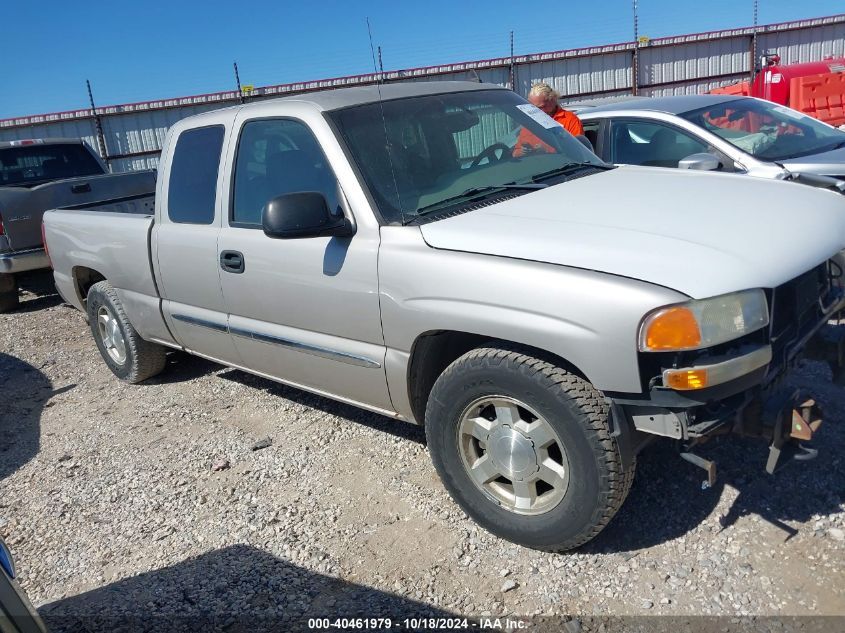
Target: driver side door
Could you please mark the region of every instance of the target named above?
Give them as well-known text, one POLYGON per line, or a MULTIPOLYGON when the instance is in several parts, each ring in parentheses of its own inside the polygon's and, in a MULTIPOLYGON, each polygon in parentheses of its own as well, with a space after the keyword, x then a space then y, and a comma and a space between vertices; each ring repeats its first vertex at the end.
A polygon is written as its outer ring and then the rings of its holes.
POLYGON ((290 118, 238 119, 238 142, 230 167, 228 210, 218 242, 220 257, 236 252, 241 265, 221 267, 221 284, 228 315, 228 325, 241 358, 249 369, 290 384, 387 411, 392 411, 384 370, 385 345, 382 335, 377 276, 378 226, 360 226, 352 237, 312 237, 293 239, 274 239, 264 234, 261 222, 262 209, 272 197, 303 191, 322 193, 333 212, 340 208, 349 218, 352 213, 335 174, 311 129, 301 120, 290 118))

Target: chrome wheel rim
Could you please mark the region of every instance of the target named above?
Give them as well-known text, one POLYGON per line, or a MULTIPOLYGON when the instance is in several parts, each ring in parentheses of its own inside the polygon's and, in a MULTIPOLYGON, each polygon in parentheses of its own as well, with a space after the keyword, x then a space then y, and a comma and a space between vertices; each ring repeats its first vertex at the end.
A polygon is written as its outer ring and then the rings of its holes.
POLYGON ((538 515, 551 511, 565 497, 569 482, 569 464, 565 449, 558 435, 549 423, 524 403, 510 397, 488 396, 472 402, 462 414, 457 430, 459 450, 464 468, 475 486, 502 508, 521 515, 538 515))
POLYGON ((98 331, 105 350, 111 359, 118 364, 122 365, 126 359, 126 346, 124 337, 117 321, 111 311, 106 306, 101 306, 98 311, 97 318, 98 331))

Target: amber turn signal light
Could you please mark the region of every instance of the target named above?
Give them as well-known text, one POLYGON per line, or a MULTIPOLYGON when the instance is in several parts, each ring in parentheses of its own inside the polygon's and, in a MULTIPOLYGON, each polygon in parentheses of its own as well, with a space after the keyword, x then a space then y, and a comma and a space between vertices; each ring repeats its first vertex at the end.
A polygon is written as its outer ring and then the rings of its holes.
POLYGON ((652 351, 668 350, 691 349, 701 346, 701 333, 695 316, 691 310, 685 307, 672 307, 664 310, 650 318, 646 325, 644 340, 646 348, 652 351))
POLYGON ((704 388, 708 386, 708 373, 707 369, 682 369, 680 370, 669 370, 664 373, 664 381, 667 387, 677 390, 695 390, 704 388))

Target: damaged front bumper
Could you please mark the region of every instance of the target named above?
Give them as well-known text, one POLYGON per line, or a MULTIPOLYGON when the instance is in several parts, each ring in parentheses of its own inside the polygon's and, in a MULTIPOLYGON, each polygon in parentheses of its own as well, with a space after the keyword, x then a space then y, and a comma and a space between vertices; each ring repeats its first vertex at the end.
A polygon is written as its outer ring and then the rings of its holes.
POLYGON ((680 409, 671 409, 616 399, 610 400, 614 431, 625 461, 630 462, 636 454, 656 437, 664 437, 677 440, 682 458, 707 471, 707 483, 710 487, 715 483, 716 465, 692 452, 695 447, 718 435, 734 433, 740 436, 765 439, 769 445, 769 455, 765 470, 771 474, 790 461, 812 459, 818 452, 804 444, 812 440, 822 423, 823 417, 821 407, 802 390, 779 387, 774 390, 750 389, 721 402, 680 409))
MULTIPOLYGON (((692 364, 681 363, 662 369, 657 381, 653 379, 645 394, 607 394, 613 420, 615 436, 625 459, 630 459, 655 437, 676 439, 684 459, 706 470, 709 486, 715 478, 715 465, 691 452, 695 446, 716 435, 731 433, 764 439, 770 444, 766 470, 771 473, 792 459, 811 459, 817 453, 803 444, 810 441, 821 424, 822 416, 818 406, 808 395, 788 385, 788 376, 812 337, 843 305, 842 289, 830 287, 821 297, 801 313, 793 309, 789 314, 799 324, 786 323, 773 314, 773 325, 766 340, 749 342, 739 345, 722 356, 713 356, 692 364), (710 383, 714 386, 699 390, 678 391, 663 387, 665 371, 699 371, 703 369, 719 379, 710 383)), ((783 300, 775 290, 773 301, 783 300)))

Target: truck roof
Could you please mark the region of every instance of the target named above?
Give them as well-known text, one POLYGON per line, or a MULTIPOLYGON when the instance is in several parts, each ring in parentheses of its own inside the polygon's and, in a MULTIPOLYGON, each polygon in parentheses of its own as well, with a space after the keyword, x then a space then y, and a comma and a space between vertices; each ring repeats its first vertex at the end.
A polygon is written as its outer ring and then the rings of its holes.
POLYGON ((274 102, 289 102, 308 103, 323 111, 329 111, 347 107, 410 97, 478 90, 507 90, 507 88, 494 84, 466 81, 413 81, 387 84, 360 86, 306 93, 271 99, 262 99, 243 105, 232 106, 187 117, 194 121, 207 116, 213 116, 223 110, 243 109, 247 112, 251 109, 261 107, 274 102))
POLYGON ((283 98, 284 99, 311 103, 323 110, 332 110, 346 107, 402 98, 447 93, 488 89, 506 89, 499 85, 466 81, 452 81, 412 82, 405 82, 377 85, 362 86, 309 93, 283 98))

